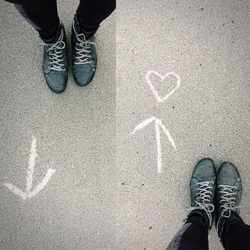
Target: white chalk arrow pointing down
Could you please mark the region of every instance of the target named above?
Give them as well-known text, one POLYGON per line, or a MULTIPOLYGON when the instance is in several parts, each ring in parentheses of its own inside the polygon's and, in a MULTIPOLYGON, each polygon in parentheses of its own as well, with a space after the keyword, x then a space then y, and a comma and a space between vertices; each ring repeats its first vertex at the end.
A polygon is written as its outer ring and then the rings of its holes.
POLYGON ((132 133, 133 134, 134 134, 141 129, 147 126, 154 121, 155 125, 156 140, 157 146, 157 161, 158 173, 161 173, 162 171, 162 155, 161 144, 160 127, 167 137, 169 141, 175 150, 177 150, 176 147, 175 143, 169 131, 165 126, 160 119, 154 117, 150 117, 138 125, 137 125, 132 133))
POLYGON ((38 156, 36 150, 36 145, 37 139, 34 137, 32 137, 31 149, 30 150, 29 165, 27 170, 26 185, 26 190, 25 192, 20 189, 12 184, 10 183, 4 183, 5 186, 12 192, 23 199, 24 200, 29 199, 33 197, 39 193, 48 183, 50 179, 55 172, 55 169, 48 169, 47 173, 43 179, 40 184, 39 184, 31 191, 33 184, 33 177, 36 157, 38 156))

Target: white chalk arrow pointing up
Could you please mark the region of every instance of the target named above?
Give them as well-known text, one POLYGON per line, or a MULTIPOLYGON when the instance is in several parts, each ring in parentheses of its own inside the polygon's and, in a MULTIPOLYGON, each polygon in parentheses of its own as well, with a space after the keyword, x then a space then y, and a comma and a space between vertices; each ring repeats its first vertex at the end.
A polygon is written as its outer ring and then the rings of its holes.
POLYGON ((150 117, 138 125, 137 125, 132 133, 133 134, 134 134, 141 129, 147 126, 151 123, 154 122, 155 124, 155 128, 157 147, 157 159, 158 173, 161 173, 162 171, 162 155, 161 144, 160 127, 164 133, 167 137, 169 141, 175 150, 177 150, 176 147, 175 143, 169 131, 162 122, 161 120, 154 117, 150 117))
POLYGON ((33 197, 39 193, 48 183, 55 171, 54 169, 48 169, 47 173, 43 179, 40 184, 39 184, 31 191, 33 184, 33 177, 36 157, 38 156, 36 150, 36 145, 37 139, 34 137, 32 137, 32 140, 30 152, 29 164, 27 172, 26 183, 26 190, 25 192, 20 189, 12 184, 10 183, 4 183, 5 186, 12 192, 23 199, 24 200, 29 199, 33 197))

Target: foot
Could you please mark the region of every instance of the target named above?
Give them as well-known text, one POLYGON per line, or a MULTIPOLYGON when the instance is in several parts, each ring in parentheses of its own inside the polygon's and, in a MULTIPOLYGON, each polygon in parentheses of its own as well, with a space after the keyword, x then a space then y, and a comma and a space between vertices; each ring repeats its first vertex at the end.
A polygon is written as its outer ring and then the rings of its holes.
POLYGON ((64 91, 66 87, 66 84, 68 76, 68 70, 66 54, 66 46, 65 31, 63 26, 62 23, 58 31, 57 37, 58 37, 55 42, 47 42, 47 41, 43 44, 44 48, 43 65, 43 70, 46 82, 48 86, 52 91, 56 93, 60 93, 64 91))
POLYGON ((224 162, 220 167, 218 171, 217 177, 216 192, 216 211, 217 231, 220 239, 222 239, 222 235, 231 219, 236 219, 241 220, 239 213, 240 203, 242 191, 242 186, 241 179, 239 173, 237 169, 233 164, 229 162, 224 162))
POLYGON ((75 16, 73 21, 72 30, 72 36, 73 70, 73 76, 76 82, 79 86, 84 86, 88 85, 91 81, 95 73, 97 64, 97 60, 95 39, 94 35, 86 39, 86 35, 81 31, 79 23, 76 16, 75 16))
POLYGON ((210 158, 206 158, 199 161, 196 166, 193 172, 190 182, 191 205, 190 212, 188 218, 194 214, 200 215, 203 219, 205 226, 210 229, 213 223, 214 199, 216 174, 214 163, 210 158))

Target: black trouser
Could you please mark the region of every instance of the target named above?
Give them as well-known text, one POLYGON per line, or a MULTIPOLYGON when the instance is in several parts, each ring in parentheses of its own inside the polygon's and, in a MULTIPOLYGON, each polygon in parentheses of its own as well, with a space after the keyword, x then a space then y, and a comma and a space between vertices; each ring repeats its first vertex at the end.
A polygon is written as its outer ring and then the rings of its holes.
MULTIPOLYGON (((187 221, 174 237, 167 248, 167 250, 209 250, 208 243, 208 230, 204 224, 198 216, 194 215, 194 216, 190 217, 187 221)), ((228 223, 228 227, 221 240, 226 250, 250 250, 250 226, 245 224, 244 222, 239 220, 235 220, 228 223)))
MULTIPOLYGON (((35 28, 39 33, 41 37, 46 39, 52 35, 56 31, 59 24, 59 19, 57 9, 57 4, 56 0, 32 0, 28 1, 8 0, 6 1, 14 2, 16 6, 19 11, 35 28)), ((115 8, 116 2, 115 0, 81 0, 77 9, 77 15, 80 25, 83 30, 89 31, 96 30, 99 26, 102 21, 112 13, 115 8)))

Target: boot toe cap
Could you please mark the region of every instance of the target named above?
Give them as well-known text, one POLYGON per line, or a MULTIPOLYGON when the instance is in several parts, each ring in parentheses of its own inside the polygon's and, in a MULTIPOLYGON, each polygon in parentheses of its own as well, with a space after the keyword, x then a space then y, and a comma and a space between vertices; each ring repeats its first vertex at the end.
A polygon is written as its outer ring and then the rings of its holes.
POLYGON ((87 64, 85 65, 81 65, 75 68, 73 73, 74 77, 74 78, 76 82, 79 86, 85 86, 89 84, 93 78, 93 77, 95 73, 96 69, 95 67, 91 67, 91 66, 87 64))
POLYGON ((49 74, 45 75, 46 82, 48 86, 53 92, 57 93, 61 93, 65 90, 66 86, 67 78, 65 75, 59 74, 56 72, 50 72, 49 74))

